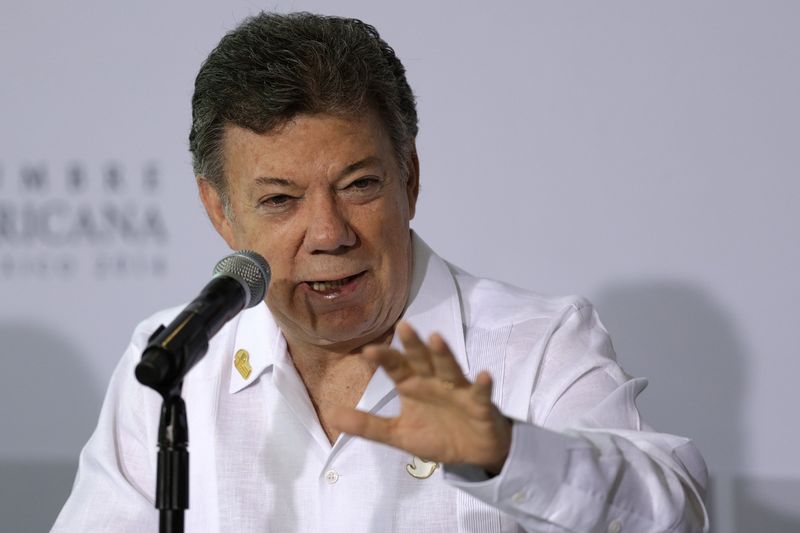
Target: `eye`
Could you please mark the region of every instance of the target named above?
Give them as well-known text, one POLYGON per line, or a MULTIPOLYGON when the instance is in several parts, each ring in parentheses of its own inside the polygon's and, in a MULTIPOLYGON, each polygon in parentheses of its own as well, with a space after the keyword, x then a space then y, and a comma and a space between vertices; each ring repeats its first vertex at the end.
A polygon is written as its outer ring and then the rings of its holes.
POLYGON ((362 203, 369 202, 381 196, 384 184, 384 178, 373 175, 368 175, 357 178, 343 186, 339 193, 351 201, 358 203, 362 203))
POLYGON ((356 195, 360 197, 371 196, 379 193, 384 185, 384 181, 381 177, 375 176, 363 176, 352 181, 343 188, 344 192, 356 195))
POLYGON ((258 203, 261 205, 270 208, 285 207, 294 197, 287 195, 283 194, 279 194, 264 198, 258 203))
POLYGON ((379 184, 379 180, 375 177, 368 176, 370 177, 365 177, 354 180, 348 187, 354 189, 360 190, 364 190, 379 184))

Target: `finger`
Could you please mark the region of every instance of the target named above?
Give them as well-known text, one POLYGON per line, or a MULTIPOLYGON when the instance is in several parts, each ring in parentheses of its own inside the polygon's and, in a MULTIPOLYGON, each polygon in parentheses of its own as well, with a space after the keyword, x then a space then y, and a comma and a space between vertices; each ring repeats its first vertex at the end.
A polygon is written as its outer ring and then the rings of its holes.
POLYGON ((437 332, 430 337, 429 344, 432 364, 435 375, 442 380, 452 383, 456 387, 468 385, 469 381, 465 377, 453 354, 442 337, 437 332))
POLYGON ((395 384, 399 384, 415 374, 411 368, 406 356, 396 350, 383 346, 369 346, 364 349, 363 356, 379 364, 385 371, 395 384))
POLYGON ((412 370, 420 376, 431 376, 433 373, 430 352, 427 346, 419 337, 410 325, 402 321, 397 324, 396 331, 403 345, 406 355, 407 360, 412 370))
POLYGON ((393 446, 393 434, 391 430, 393 419, 380 417, 364 412, 353 409, 340 406, 337 406, 332 409, 330 416, 330 424, 336 430, 351 435, 358 436, 393 446))
MULTIPOLYGON (((467 388, 457 387, 452 382, 436 378, 422 378, 416 377, 395 385, 401 397, 416 400, 430 406, 452 406, 460 403, 453 391, 465 391, 472 395, 471 389, 467 388)), ((467 402, 477 405, 482 405, 482 402, 476 400, 471 398, 466 398, 467 402)))
POLYGON ((476 399, 482 403, 488 404, 492 404, 492 399, 493 381, 490 374, 486 371, 481 371, 478 375, 473 385, 474 394, 476 399))

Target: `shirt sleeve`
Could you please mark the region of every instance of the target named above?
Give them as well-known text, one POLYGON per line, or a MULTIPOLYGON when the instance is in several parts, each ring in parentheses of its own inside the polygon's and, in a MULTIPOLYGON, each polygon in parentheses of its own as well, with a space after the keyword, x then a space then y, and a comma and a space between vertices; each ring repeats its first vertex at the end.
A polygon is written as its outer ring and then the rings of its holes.
POLYGON ((617 365, 610 339, 590 304, 570 307, 546 344, 535 382, 527 421, 513 421, 511 451, 501 472, 496 477, 481 479, 464 466, 444 465, 444 476, 449 483, 513 516, 526 531, 639 533, 656 532, 708 532, 708 517, 703 503, 707 474, 702 457, 691 441, 685 438, 653 431, 641 421, 634 399, 646 386, 645 379, 631 379, 617 365))
POLYGON ((114 372, 100 414, 97 427, 80 454, 78 472, 70 495, 50 533, 139 533, 143 531, 156 531, 158 526, 158 512, 154 507, 156 446, 158 413, 160 398, 155 392, 140 386, 131 378, 141 350, 132 342, 114 372))

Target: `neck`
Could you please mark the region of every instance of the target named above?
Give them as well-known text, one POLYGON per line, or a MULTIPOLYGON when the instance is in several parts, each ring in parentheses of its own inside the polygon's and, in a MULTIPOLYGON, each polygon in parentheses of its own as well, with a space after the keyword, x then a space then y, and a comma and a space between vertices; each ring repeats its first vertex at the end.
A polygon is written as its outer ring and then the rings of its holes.
POLYGON ((312 374, 324 376, 344 366, 350 367, 368 363, 359 357, 365 346, 376 344, 390 345, 394 332, 394 326, 392 328, 365 343, 356 346, 338 345, 315 345, 293 339, 286 338, 288 350, 294 364, 301 376, 312 374))
MULTIPOLYGON (((339 406, 354 408, 363 394, 378 365, 359 357, 365 344, 346 351, 333 349, 329 346, 311 346, 286 339, 290 356, 299 375, 305 386, 320 423, 330 442, 334 443, 340 434, 329 422, 332 407, 339 406)), ((393 330, 390 331, 369 342, 370 344, 391 342, 393 330)))

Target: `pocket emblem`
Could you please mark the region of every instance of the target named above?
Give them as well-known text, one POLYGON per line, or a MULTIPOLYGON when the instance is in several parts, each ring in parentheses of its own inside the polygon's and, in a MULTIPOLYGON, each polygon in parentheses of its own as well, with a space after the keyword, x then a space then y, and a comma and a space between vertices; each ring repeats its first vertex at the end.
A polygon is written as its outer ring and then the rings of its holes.
POLYGON ((413 477, 419 479, 426 479, 432 476, 435 471, 440 465, 434 461, 428 461, 417 456, 414 456, 411 464, 407 464, 406 467, 407 472, 413 477))

